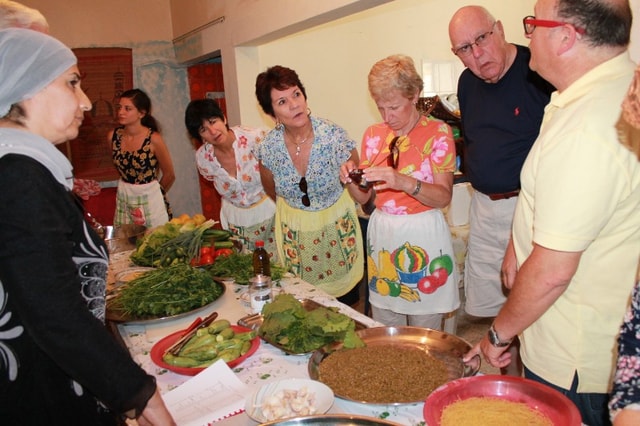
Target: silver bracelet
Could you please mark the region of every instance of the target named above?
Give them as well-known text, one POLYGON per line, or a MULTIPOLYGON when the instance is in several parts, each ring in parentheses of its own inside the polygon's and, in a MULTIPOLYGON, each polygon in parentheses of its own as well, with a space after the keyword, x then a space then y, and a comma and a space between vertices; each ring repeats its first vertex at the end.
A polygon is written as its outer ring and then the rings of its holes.
POLYGON ((421 190, 422 182, 418 179, 416 179, 416 186, 414 190, 410 195, 415 197, 420 191, 421 190))

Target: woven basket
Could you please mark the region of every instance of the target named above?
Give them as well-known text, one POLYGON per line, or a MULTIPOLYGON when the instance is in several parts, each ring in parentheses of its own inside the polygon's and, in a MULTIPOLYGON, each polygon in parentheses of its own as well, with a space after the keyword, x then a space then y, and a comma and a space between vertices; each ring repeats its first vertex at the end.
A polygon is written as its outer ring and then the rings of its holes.
POLYGON ((425 115, 431 115, 434 117, 447 122, 460 122, 460 117, 456 115, 451 112, 444 106, 440 100, 438 95, 431 97, 420 97, 416 106, 421 113, 425 115))

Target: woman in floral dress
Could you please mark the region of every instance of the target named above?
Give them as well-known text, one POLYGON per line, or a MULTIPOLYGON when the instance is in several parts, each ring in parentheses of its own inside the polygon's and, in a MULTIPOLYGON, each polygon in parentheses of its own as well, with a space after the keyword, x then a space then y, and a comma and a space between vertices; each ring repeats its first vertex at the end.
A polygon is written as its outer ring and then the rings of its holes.
MULTIPOLYGON (((617 367, 609 406, 611 418, 614 426, 640 425, 640 265, 639 265, 636 283, 632 293, 631 304, 625 316, 618 341, 618 352, 617 367)), ((621 142, 637 155, 638 160, 640 160, 640 65, 635 71, 634 78, 622 106, 622 112, 617 127, 621 142)))
POLYGON ((275 241, 273 235, 275 211, 275 203, 267 195, 262 185, 257 161, 253 153, 254 147, 266 136, 266 131, 242 126, 229 127, 223 112, 217 102, 211 99, 203 99, 190 102, 185 113, 185 124, 191 136, 203 144, 196 150, 196 163, 200 174, 207 180, 212 182, 222 199, 220 218, 222 227, 231 231, 243 243, 243 247, 251 251, 255 249, 255 241, 260 240, 265 241, 265 248, 273 259, 275 252, 275 241))
POLYGON ((347 134, 345 130, 328 120, 311 116, 307 104, 306 91, 296 72, 286 67, 275 66, 258 75, 256 83, 256 95, 263 111, 275 120, 276 126, 257 147, 256 156, 259 161, 263 185, 268 195, 276 201, 276 229, 275 233, 278 253, 286 267, 298 276, 336 297, 343 296, 353 289, 362 278, 364 267, 361 232, 355 206, 339 179, 340 165, 349 159, 357 163, 358 157, 354 142, 347 134))
POLYGON ((453 174, 455 167, 455 147, 451 128, 442 121, 419 114, 416 106, 423 84, 411 58, 403 55, 394 55, 377 62, 369 72, 369 90, 384 121, 369 127, 364 134, 361 148, 362 162, 349 161, 342 166, 341 175, 352 197, 361 205, 374 204, 375 208, 370 217, 367 230, 368 276, 373 318, 389 326, 410 325, 442 330, 443 314, 454 311, 460 305, 450 230, 440 209, 448 205, 452 197, 453 174), (364 170, 361 180, 373 184, 362 186, 348 175, 357 167, 364 170))

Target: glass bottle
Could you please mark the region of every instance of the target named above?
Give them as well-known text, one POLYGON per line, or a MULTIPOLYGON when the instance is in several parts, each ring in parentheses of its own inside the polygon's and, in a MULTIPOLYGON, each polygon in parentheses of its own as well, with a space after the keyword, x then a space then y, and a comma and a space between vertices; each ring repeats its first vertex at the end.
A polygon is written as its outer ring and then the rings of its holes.
POLYGON ((255 275, 260 275, 271 276, 270 269, 270 259, 268 254, 264 247, 264 241, 258 239, 255 243, 255 248, 253 254, 253 271, 255 275))

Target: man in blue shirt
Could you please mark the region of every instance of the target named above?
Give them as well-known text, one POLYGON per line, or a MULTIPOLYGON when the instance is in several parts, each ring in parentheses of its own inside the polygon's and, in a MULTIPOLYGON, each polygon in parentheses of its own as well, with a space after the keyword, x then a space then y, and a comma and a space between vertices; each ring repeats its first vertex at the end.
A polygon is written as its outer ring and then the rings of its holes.
MULTIPOLYGON (((470 213, 470 230, 464 277, 465 295, 465 311, 470 315, 478 317, 495 317, 506 299, 501 280, 501 267, 510 235, 513 215, 520 188, 520 170, 529 151, 538 134, 545 106, 553 89, 550 85, 529 68, 530 51, 527 47, 511 44, 506 41, 502 23, 494 18, 485 8, 478 6, 464 6, 454 14, 449 25, 449 35, 453 52, 467 68, 460 76, 457 95, 460 103, 462 135, 464 140, 464 171, 473 188, 470 213)), ((516 362, 502 373, 519 375, 521 367, 516 362)), ((517 355, 515 344, 512 352, 517 355)))

